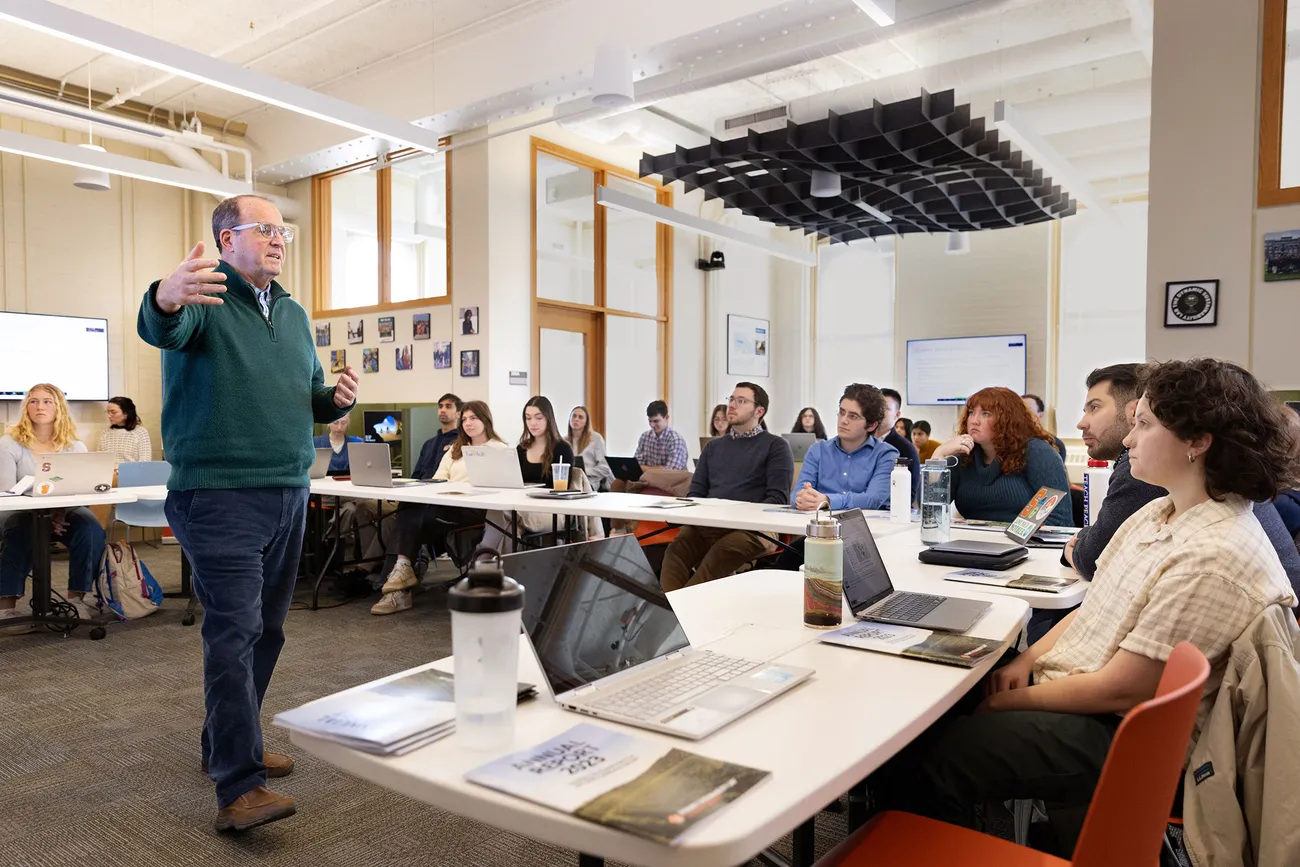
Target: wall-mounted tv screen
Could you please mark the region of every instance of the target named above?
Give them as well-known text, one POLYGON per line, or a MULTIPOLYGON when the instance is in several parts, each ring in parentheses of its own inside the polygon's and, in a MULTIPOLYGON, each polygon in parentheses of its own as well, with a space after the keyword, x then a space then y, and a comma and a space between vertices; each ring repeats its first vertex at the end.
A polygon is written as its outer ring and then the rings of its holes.
POLYGON ((962 406, 971 395, 983 388, 999 386, 1007 387, 1019 395, 1026 391, 1026 334, 917 340, 907 340, 906 372, 907 380, 907 404, 911 406, 940 405, 962 406))
POLYGON ((0 312, 0 400, 21 400, 32 384, 47 381, 63 390, 69 401, 105 401, 109 398, 108 347, 107 321, 103 319, 9 312, 0 312))

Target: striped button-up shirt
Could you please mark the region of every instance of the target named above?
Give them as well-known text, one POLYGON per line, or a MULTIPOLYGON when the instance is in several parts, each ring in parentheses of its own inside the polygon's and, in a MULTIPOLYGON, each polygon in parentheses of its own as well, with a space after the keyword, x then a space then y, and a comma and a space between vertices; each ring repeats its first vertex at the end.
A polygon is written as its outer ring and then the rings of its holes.
POLYGON ((271 294, 271 290, 269 286, 264 289, 255 289, 256 294, 259 305, 265 319, 270 320, 270 307, 269 303, 271 294))
POLYGON ((663 433, 656 435, 653 430, 648 430, 642 434, 639 440, 635 456, 639 463, 644 466, 653 466, 682 470, 686 468, 688 459, 687 445, 683 437, 670 427, 665 427, 663 433))

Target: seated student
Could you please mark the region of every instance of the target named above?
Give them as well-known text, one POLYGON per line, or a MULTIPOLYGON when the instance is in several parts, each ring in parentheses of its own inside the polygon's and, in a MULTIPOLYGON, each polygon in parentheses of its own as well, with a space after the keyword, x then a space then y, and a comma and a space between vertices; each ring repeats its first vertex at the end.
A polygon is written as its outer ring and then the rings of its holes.
POLYGON ((614 481, 613 474, 606 458, 606 445, 602 435, 591 429, 589 411, 583 405, 573 408, 569 419, 568 432, 565 441, 583 461, 583 467, 593 490, 609 490, 610 483, 614 481))
POLYGON ((548 488, 553 486, 551 465, 557 463, 573 464, 574 452, 571 446, 560 437, 551 402, 548 398, 539 395, 529 399, 523 410, 524 431, 517 447, 524 483, 544 483, 548 488))
MULTIPOLYGON (((816 409, 812 407, 805 407, 800 412, 792 428, 791 433, 813 433, 818 441, 827 440, 827 435, 825 426, 816 409)), ((720 405, 724 412, 725 408, 720 405)))
MULTIPOLYGON (((35 454, 86 452, 86 447, 78 438, 63 392, 53 385, 42 383, 33 386, 24 398, 20 419, 0 439, 0 490, 11 488, 21 479, 36 474, 35 454)), ((66 544, 70 552, 67 599, 83 619, 94 616, 95 611, 81 600, 91 590, 103 556, 105 541, 103 528, 90 510, 84 506, 54 511, 52 539, 66 544)), ((32 534, 34 513, 25 511, 8 514, 3 523, 3 548, 0 552, 0 621, 27 614, 16 609, 17 600, 23 595, 27 576, 32 567, 32 534)))
MULTIPOLYGON (((1041 486, 1069 491, 1069 482, 1063 463, 1053 449, 1051 435, 1042 430, 1036 418, 1010 388, 985 388, 968 398, 959 425, 961 433, 935 450, 933 458, 959 457, 960 461, 952 470, 952 495, 957 509, 964 518, 1004 522, 1012 522, 1041 486)), ((1045 522, 1050 526, 1073 526, 1071 499, 1064 497, 1045 522)))
POLYGON ((350 413, 329 424, 327 433, 318 435, 313 437, 313 444, 316 449, 329 448, 333 451, 327 473, 331 475, 346 475, 350 473, 350 465, 347 444, 355 442, 364 442, 363 438, 346 434, 350 421, 350 413))
MULTIPOLYGON (((395 554, 395 561, 382 588, 383 597, 370 608, 373 615, 390 615, 412 607, 412 590, 419 582, 412 566, 422 544, 432 542, 441 546, 447 535, 454 529, 483 523, 486 512, 477 509, 413 504, 405 504, 396 514, 394 528, 389 541, 389 551, 395 554)), ((468 446, 505 449, 509 446, 495 433, 491 413, 487 405, 480 401, 468 401, 460 407, 458 437, 444 455, 432 478, 451 482, 468 481, 468 475, 462 450, 468 446)))
POLYGON ((1270 499, 1300 478, 1300 440, 1284 419, 1284 410, 1247 371, 1229 362, 1204 359, 1163 363, 1151 370, 1127 439, 1133 477, 1170 492, 1142 507, 1120 528, 1099 559, 1092 588, 1081 606, 1030 648, 990 675, 984 690, 973 692, 868 781, 877 804, 970 826, 975 806, 1010 799, 1039 799, 1062 808, 1051 817, 1063 855, 1069 855, 1122 714, 1153 696, 1173 645, 1190 640, 1211 662, 1197 719, 1198 731, 1218 690, 1231 644, 1269 605, 1293 606, 1295 599, 1274 550, 1251 511, 1250 502, 1270 499), (986 696, 975 715, 966 715, 984 692, 986 696), (1069 812, 1074 820, 1067 828, 1062 815, 1069 812))
MULTIPOLYGON (((1036 418, 1041 426, 1046 430, 1044 423, 1045 409, 1045 404, 1042 398, 1034 394, 1024 394, 1021 399, 1026 407, 1036 418)), ((1060 438, 1052 434, 1054 445, 1064 463, 1067 457, 1066 446, 1060 438)))
MULTIPOLYGON (((729 435, 710 442, 703 451, 692 479, 690 497, 707 497, 783 505, 787 502, 793 471, 793 456, 788 443, 782 438, 762 430, 760 423, 769 406, 769 397, 761 386, 741 381, 734 389, 728 405, 729 435)), ((665 551, 660 580, 663 590, 669 591, 731 575, 741 566, 755 558, 771 551, 772 545, 767 539, 752 532, 686 525, 665 551)))
POLYGON ((711 417, 710 429, 706 435, 712 437, 725 436, 729 429, 729 424, 727 421, 727 413, 728 409, 726 404, 719 404, 714 407, 711 417))
POLYGON ((647 418, 651 429, 641 435, 634 455, 643 468, 649 467, 682 470, 686 470, 688 458, 687 445, 684 438, 669 426, 668 407, 664 401, 657 400, 650 403, 647 408, 647 418))
POLYGON ((130 398, 119 396, 110 399, 106 406, 106 413, 111 428, 100 433, 97 439, 96 451, 114 452, 116 463, 153 461, 151 440, 148 430, 140 424, 135 404, 130 398))
POLYGON ((932 429, 930 423, 924 420, 919 420, 913 423, 911 434, 911 440, 918 452, 920 461, 923 463, 931 458, 940 444, 937 440, 931 440, 932 429))
POLYGON ((885 415, 885 401, 879 390, 869 385, 854 384, 847 387, 839 403, 836 438, 815 443, 806 454, 799 477, 790 498, 791 506, 811 512, 827 502, 833 510, 850 509, 874 510, 890 507, 890 475, 899 453, 896 448, 874 437, 885 415))
POLYGON ((424 442, 411 477, 426 480, 431 479, 446 453, 458 439, 460 415, 462 402, 458 396, 452 393, 447 393, 439 398, 438 405, 439 432, 424 442))
POLYGON ((906 439, 910 440, 913 427, 913 421, 905 417, 901 417, 896 420, 894 427, 895 432, 906 439))
POLYGON ((886 416, 875 436, 892 446, 899 452, 899 456, 908 461, 908 468, 912 477, 913 499, 914 503, 919 503, 921 488, 921 461, 917 450, 910 440, 897 432, 894 427, 901 415, 902 398, 899 392, 891 388, 880 389, 886 401, 886 416))

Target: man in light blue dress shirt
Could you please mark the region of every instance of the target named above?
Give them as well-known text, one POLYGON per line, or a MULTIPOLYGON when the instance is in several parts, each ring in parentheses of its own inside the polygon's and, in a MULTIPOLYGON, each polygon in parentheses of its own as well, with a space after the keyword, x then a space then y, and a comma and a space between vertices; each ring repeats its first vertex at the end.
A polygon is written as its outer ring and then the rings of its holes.
POLYGON ((790 499, 791 506, 811 512, 826 502, 835 510, 859 508, 865 510, 888 509, 890 500, 890 474, 899 455, 897 448, 874 437, 886 414, 885 399, 880 390, 870 385, 854 384, 847 387, 839 403, 836 437, 815 443, 806 454, 798 480, 790 499))

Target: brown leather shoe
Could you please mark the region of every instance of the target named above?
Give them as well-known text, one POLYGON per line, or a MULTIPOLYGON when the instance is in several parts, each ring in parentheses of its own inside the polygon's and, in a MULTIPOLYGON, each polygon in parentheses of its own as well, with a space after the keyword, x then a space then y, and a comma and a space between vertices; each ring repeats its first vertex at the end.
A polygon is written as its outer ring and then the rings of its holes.
POLYGON ((219 809, 215 822, 215 828, 219 831, 241 831, 291 816, 296 812, 294 801, 289 797, 280 795, 265 787, 259 786, 242 795, 227 807, 219 809))
MULTIPOLYGON (((267 768, 267 774, 269 778, 281 778, 287 776, 294 770, 295 762, 291 757, 273 752, 265 752, 263 761, 267 768)), ((208 761, 204 760, 201 764, 201 771, 207 775, 209 768, 208 761)))

